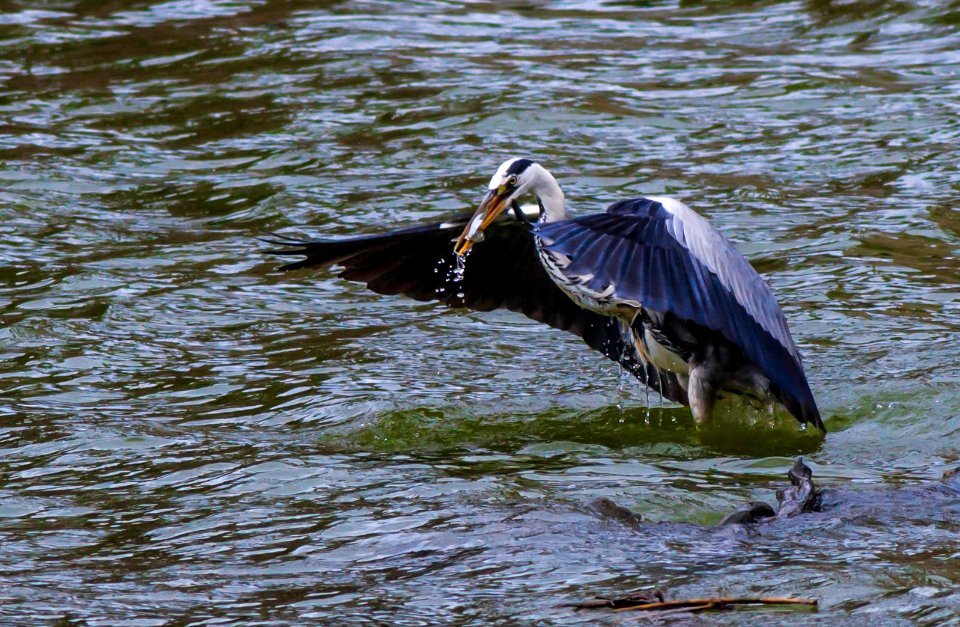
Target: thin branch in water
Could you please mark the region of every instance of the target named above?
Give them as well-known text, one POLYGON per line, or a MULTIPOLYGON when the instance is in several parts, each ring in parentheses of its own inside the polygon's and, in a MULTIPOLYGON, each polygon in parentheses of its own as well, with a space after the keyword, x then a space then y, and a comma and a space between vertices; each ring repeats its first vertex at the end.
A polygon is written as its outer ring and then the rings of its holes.
POLYGON ((718 609, 723 609, 739 605, 799 605, 816 607, 818 603, 817 599, 793 597, 721 597, 666 601, 662 599, 655 601, 649 597, 635 597, 618 599, 600 599, 572 605, 575 609, 609 609, 616 612, 631 611, 653 611, 657 612, 668 611, 672 613, 677 611, 696 612, 718 609))

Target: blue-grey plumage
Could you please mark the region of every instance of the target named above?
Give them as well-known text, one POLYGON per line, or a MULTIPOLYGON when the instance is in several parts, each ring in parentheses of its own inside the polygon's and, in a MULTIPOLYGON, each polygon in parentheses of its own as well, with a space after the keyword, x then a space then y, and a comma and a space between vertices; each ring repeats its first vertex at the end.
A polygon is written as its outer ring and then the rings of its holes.
POLYGON ((558 183, 542 166, 528 159, 512 159, 502 164, 490 182, 488 194, 457 242, 457 252, 463 255, 481 238, 484 230, 510 205, 526 193, 536 196, 542 211, 533 232, 538 255, 550 279, 579 306, 620 320, 629 333, 639 359, 665 376, 674 375, 686 392, 691 409, 699 422, 710 418, 717 395, 724 391, 775 399, 800 421, 825 429, 801 364, 800 356, 773 291, 739 251, 703 217, 675 199, 656 197, 620 201, 610 206, 606 213, 570 218, 558 183))
POLYGON ((777 400, 802 423, 824 427, 805 376, 798 351, 772 290, 735 248, 703 218, 677 200, 655 197, 613 203, 605 213, 575 217, 568 215, 563 192, 550 172, 530 159, 510 159, 498 168, 476 213, 380 234, 310 241, 281 238, 270 241, 280 247, 270 253, 306 257, 283 268, 342 266, 339 276, 364 283, 379 294, 403 294, 416 299, 483 311, 504 308, 576 335, 669 400, 689 406, 697 421, 709 420, 717 394, 727 391, 777 400), (517 203, 523 197, 535 197, 537 210, 530 216, 517 203), (502 216, 509 207, 516 221, 502 216))

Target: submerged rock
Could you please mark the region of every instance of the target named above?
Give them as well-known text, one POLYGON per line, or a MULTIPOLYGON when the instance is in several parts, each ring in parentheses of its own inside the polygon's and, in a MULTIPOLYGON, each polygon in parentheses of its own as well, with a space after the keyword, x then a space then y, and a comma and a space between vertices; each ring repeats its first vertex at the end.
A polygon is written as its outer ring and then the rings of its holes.
POLYGON ((804 464, 802 457, 798 457, 787 474, 792 486, 777 492, 777 506, 776 510, 768 504, 761 502, 753 502, 738 510, 726 516, 718 525, 722 526, 732 524, 749 524, 768 521, 777 518, 784 518, 810 512, 821 511, 822 497, 822 492, 818 490, 812 480, 812 470, 804 464))
POLYGON ((612 519, 623 524, 636 527, 644 521, 641 515, 617 504, 608 498, 598 498, 591 502, 590 507, 606 518, 612 519))
MULTIPOLYGON (((717 526, 723 526, 735 524, 752 524, 796 516, 798 514, 821 511, 823 495, 821 490, 817 489, 812 479, 812 471, 799 456, 787 473, 791 486, 776 492, 777 504, 776 509, 765 502, 751 502, 724 517, 717 526)), ((599 498, 590 503, 590 508, 604 517, 635 528, 639 527, 643 522, 641 515, 617 504, 608 498, 599 498)))
POLYGON ((812 470, 803 463, 802 457, 795 459, 794 464, 787 473, 792 486, 784 490, 776 492, 778 504, 777 511, 777 517, 787 517, 810 512, 821 511, 822 493, 815 486, 812 480, 812 470))
POLYGON ((744 507, 729 514, 721 520, 718 526, 723 526, 733 524, 750 524, 759 522, 765 519, 776 517, 777 513, 769 504, 762 502, 752 502, 745 505, 744 507))

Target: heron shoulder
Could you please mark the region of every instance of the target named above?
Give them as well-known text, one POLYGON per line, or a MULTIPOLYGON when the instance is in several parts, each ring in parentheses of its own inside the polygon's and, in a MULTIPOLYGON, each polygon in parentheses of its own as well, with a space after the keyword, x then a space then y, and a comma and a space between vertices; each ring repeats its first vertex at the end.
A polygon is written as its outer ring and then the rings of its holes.
POLYGON ((651 200, 661 203, 665 211, 672 216, 675 226, 670 232, 701 263, 717 276, 722 284, 733 293, 736 299, 758 323, 776 338, 799 361, 799 353, 771 286, 753 267, 745 256, 717 229, 705 218, 681 202, 670 198, 652 196, 651 200))
POLYGON ((643 240, 634 243, 642 246, 677 247, 693 262, 700 265, 716 277, 724 288, 754 320, 779 341, 798 362, 800 357, 784 316, 771 287, 729 240, 705 218, 683 203, 675 199, 661 196, 651 196, 620 201, 609 206, 606 215, 615 214, 633 217, 633 221, 646 224, 642 230, 624 223, 619 229, 643 240))

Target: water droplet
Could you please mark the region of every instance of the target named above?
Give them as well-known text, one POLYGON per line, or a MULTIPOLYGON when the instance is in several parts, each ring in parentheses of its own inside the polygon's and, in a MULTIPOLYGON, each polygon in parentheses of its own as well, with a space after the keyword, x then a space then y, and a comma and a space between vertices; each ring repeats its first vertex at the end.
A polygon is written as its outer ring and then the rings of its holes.
POLYGON ((620 413, 620 420, 622 423, 624 419, 623 412, 623 402, 624 380, 625 369, 624 369, 622 364, 618 364, 617 385, 617 400, 616 404, 617 408, 620 413))
POLYGON ((456 255, 456 265, 452 272, 454 282, 460 282, 463 280, 466 266, 466 260, 470 253, 470 250, 465 253, 456 255))
POLYGON ((445 283, 444 288, 447 293, 455 293, 457 298, 462 300, 465 296, 462 286, 466 264, 466 258, 469 254, 469 250, 466 254, 455 256, 453 267, 448 269, 445 275, 445 283))

